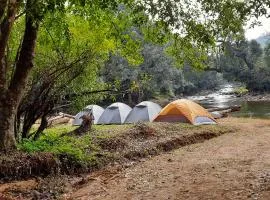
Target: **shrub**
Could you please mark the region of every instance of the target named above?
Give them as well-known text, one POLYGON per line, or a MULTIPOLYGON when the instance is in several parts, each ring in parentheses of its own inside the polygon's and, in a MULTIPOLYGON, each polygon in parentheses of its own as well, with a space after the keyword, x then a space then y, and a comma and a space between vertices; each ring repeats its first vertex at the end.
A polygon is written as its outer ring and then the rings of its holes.
POLYGON ((235 88, 234 91, 234 92, 237 96, 241 96, 247 94, 249 92, 247 88, 245 87, 237 87, 239 88, 235 88))

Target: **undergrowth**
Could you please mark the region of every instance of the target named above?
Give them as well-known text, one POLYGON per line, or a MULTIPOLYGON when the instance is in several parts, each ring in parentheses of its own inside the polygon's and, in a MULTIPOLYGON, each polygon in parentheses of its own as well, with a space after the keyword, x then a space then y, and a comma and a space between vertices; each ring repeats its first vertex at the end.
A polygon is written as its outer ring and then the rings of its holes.
POLYGON ((68 126, 60 126, 48 129, 47 129, 37 141, 30 139, 25 139, 18 145, 18 149, 24 152, 30 153, 43 152, 48 152, 62 158, 64 156, 73 161, 79 164, 84 165, 98 165, 98 158, 105 156, 109 156, 106 152, 102 152, 100 145, 95 140, 100 140, 108 138, 114 135, 110 132, 111 128, 118 129, 116 125, 107 127, 103 126, 94 126, 93 130, 83 136, 78 137, 76 136, 61 136, 74 129, 74 127, 68 126))

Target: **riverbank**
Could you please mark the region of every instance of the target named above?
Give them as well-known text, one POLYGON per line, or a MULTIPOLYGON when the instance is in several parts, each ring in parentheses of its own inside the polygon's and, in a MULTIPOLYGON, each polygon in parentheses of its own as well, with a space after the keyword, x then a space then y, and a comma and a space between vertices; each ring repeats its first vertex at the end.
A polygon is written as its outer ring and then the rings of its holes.
POLYGON ((27 151, 31 150, 36 154, 31 154, 23 153, 23 162, 18 162, 18 156, 9 155, 0 157, 0 174, 3 184, 0 184, 0 193, 13 198, 18 198, 19 194, 24 199, 31 199, 37 195, 39 199, 48 198, 54 198, 74 187, 88 181, 85 177, 85 173, 92 173, 111 166, 123 168, 139 162, 144 159, 185 146, 196 143, 205 141, 223 134, 234 132, 235 130, 222 125, 216 126, 193 126, 188 124, 154 123, 148 123, 135 125, 94 126, 94 131, 87 136, 76 138, 69 136, 69 138, 58 138, 56 134, 50 135, 36 142, 26 142, 21 149, 27 151), (12 179, 21 179, 26 180, 30 178, 30 182, 12 182, 12 179), (46 157, 42 157, 44 151, 46 151, 46 157), (12 183, 5 184, 8 179, 12 183), (48 164, 46 158, 50 158, 48 164), (37 174, 40 170, 41 174, 37 174))
POLYGON ((261 94, 257 93, 249 93, 245 95, 244 95, 238 98, 241 98, 242 101, 248 101, 259 102, 263 101, 263 102, 267 101, 270 102, 270 93, 265 93, 261 94))
MULTIPOLYGON (((238 118, 229 117, 219 120, 219 126, 192 126, 184 124, 151 123, 141 128, 129 127, 128 132, 114 133, 116 137, 113 141, 125 141, 120 149, 113 148, 115 153, 122 154, 129 152, 127 158, 121 162, 115 160, 101 169, 88 174, 76 175, 55 175, 44 178, 34 178, 23 181, 18 181, 0 185, 0 192, 11 198, 31 199, 35 197, 40 199, 45 198, 82 199, 162 199, 166 198, 175 199, 179 197, 186 199, 202 198, 221 199, 223 194, 230 199, 247 199, 249 195, 264 195, 266 185, 263 183, 268 183, 268 171, 264 171, 270 166, 270 154, 267 150, 270 145, 270 120, 238 118)), ((117 146, 119 143, 108 142, 106 146, 110 148, 117 146)))

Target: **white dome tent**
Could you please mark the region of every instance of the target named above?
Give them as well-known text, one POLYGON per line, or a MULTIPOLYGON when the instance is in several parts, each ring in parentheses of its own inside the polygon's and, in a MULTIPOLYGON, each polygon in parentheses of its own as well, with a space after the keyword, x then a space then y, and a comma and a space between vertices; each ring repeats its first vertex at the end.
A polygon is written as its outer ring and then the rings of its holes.
POLYGON ((81 117, 86 114, 89 114, 91 112, 93 113, 94 119, 93 124, 97 124, 98 121, 100 117, 104 111, 105 110, 101 107, 97 105, 90 105, 86 106, 83 110, 84 111, 79 112, 75 117, 75 119, 74 119, 72 124, 75 125, 81 125, 82 121, 81 117))
POLYGON ((158 115, 162 108, 161 107, 161 106, 155 103, 148 101, 143 101, 135 106, 130 113, 127 118, 125 122, 126 123, 136 123, 140 121, 145 121, 152 122, 157 115, 158 115))
POLYGON ((126 118, 132 109, 127 105, 126 104, 117 102, 118 103, 114 103, 107 107, 99 119, 97 124, 122 124, 124 123, 126 118))

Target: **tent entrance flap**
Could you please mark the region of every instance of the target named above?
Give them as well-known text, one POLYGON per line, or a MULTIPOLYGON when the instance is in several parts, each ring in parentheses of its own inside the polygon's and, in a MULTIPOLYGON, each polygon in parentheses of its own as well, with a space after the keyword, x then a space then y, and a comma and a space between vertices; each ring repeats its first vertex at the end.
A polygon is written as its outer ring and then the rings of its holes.
POLYGON ((157 118, 158 119, 154 121, 159 122, 178 122, 189 123, 189 122, 186 117, 182 115, 183 116, 179 115, 163 115, 165 116, 160 116, 157 118))

